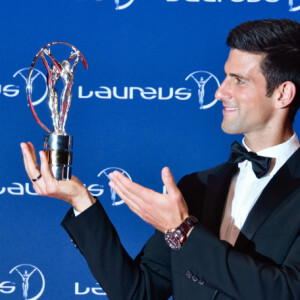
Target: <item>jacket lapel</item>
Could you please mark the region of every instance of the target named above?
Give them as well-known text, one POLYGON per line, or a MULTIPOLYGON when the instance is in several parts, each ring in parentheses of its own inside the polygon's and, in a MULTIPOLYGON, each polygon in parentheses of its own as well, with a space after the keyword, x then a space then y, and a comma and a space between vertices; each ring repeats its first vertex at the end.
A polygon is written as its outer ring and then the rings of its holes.
POLYGON ((249 246, 250 242, 258 228, 263 224, 266 219, 279 204, 293 191, 300 186, 300 147, 290 158, 279 170, 274 176, 266 187, 263 191, 253 208, 250 212, 247 218, 235 245, 235 249, 244 250, 249 246))
POLYGON ((228 191, 232 177, 237 172, 237 166, 233 164, 227 163, 215 174, 208 175, 207 192, 204 200, 203 213, 201 220, 202 225, 214 233, 219 237, 219 233, 223 212, 227 197, 228 191))

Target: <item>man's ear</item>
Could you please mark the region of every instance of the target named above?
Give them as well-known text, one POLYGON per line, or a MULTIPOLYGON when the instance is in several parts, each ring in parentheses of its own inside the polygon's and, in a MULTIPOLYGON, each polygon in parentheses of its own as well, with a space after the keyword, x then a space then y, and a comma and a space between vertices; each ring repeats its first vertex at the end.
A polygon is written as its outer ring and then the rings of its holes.
POLYGON ((294 83, 290 81, 286 81, 286 82, 281 83, 278 88, 276 88, 275 106, 278 110, 279 109, 285 108, 290 106, 296 94, 296 87, 294 83))

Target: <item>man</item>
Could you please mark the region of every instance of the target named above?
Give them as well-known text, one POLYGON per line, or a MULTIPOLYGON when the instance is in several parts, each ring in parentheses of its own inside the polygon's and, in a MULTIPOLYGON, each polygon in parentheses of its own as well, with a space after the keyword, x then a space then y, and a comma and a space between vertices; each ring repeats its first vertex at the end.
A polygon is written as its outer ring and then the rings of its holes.
POLYGON ((216 92, 216 98, 224 103, 222 129, 229 134, 244 134, 243 147, 233 143, 230 161, 211 169, 182 177, 177 187, 168 167, 162 170, 162 179, 168 191, 167 195, 160 194, 132 182, 117 172, 110 174, 112 187, 134 212, 157 229, 136 259, 132 260, 122 246, 115 230, 98 201, 92 197, 76 178, 68 182, 58 182, 52 177, 44 152, 40 153, 41 171, 37 165, 32 144, 22 144, 25 165, 29 178, 40 178, 32 183, 37 193, 61 199, 70 203, 74 209, 69 211, 62 224, 86 259, 93 274, 111 299, 167 299, 172 295, 177 299, 273 299, 300 299, 300 157, 299 142, 292 125, 300 100, 300 23, 288 20, 263 20, 243 23, 230 32, 227 42, 231 50, 225 66, 226 78, 216 92), (259 158, 255 153, 264 156, 259 158))

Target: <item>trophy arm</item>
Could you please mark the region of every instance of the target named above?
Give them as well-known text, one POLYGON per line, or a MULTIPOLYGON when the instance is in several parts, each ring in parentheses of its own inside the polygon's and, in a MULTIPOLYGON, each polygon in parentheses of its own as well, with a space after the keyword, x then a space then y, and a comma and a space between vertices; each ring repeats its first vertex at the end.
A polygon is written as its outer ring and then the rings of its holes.
POLYGON ((78 58, 80 56, 80 52, 77 50, 75 51, 73 52, 75 53, 71 53, 70 58, 69 56, 68 60, 70 63, 76 56, 78 58))
POLYGON ((74 54, 73 56, 75 57, 74 55, 77 55, 76 56, 76 58, 73 65, 71 69, 74 70, 74 69, 78 63, 79 61, 79 59, 81 55, 80 53, 74 53, 74 54))
POLYGON ((48 55, 49 56, 53 63, 57 68, 59 71, 60 73, 62 69, 61 65, 54 57, 51 53, 50 51, 48 55))
POLYGON ((86 60, 82 54, 76 47, 69 43, 65 42, 62 43, 69 45, 72 48, 74 52, 70 57, 69 59, 71 59, 71 61, 75 56, 76 54, 78 57, 77 53, 79 53, 80 58, 86 70, 88 69, 88 65, 86 61, 86 60), (74 57, 72 57, 73 55, 74 57))
POLYGON ((86 70, 88 69, 88 65, 83 55, 74 47, 76 49, 75 53, 71 54, 71 55, 68 60, 69 62, 75 58, 77 56, 72 68, 73 70, 78 63, 79 59, 80 58, 86 70))

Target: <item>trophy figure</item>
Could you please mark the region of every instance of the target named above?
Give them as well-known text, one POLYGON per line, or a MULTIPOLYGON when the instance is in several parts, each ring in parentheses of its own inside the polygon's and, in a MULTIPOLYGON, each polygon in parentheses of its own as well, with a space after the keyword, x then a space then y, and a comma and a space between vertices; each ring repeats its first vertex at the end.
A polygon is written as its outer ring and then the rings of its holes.
POLYGON ((39 125, 49 133, 44 136, 44 146, 53 175, 58 180, 69 180, 72 175, 72 159, 73 137, 67 134, 65 128, 68 113, 72 98, 72 90, 74 82, 74 70, 80 59, 87 70, 87 64, 85 59, 78 49, 66 42, 61 41, 57 41, 48 44, 45 46, 38 52, 33 61, 30 68, 26 87, 29 105, 34 116, 39 125), (35 111, 32 100, 32 83, 31 79, 34 68, 40 57, 47 71, 48 105, 50 110, 53 127, 52 131, 45 126, 38 117, 35 111), (64 60, 60 63, 53 55, 50 48, 55 44, 64 44, 68 46, 72 49, 71 53, 68 59, 64 60), (63 88, 59 99, 56 85, 59 80, 61 80, 63 84, 63 88), (50 68, 49 61, 52 66, 50 68))

